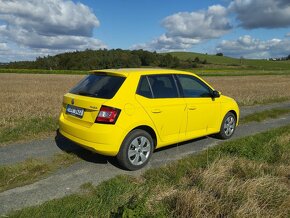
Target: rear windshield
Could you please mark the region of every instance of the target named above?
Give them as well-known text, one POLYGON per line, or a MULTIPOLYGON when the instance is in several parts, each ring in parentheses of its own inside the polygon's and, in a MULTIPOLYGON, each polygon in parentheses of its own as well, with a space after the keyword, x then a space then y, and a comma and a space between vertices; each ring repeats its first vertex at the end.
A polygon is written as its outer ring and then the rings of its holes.
POLYGON ((91 74, 86 77, 78 84, 72 89, 71 88, 70 93, 80 95, 93 97, 100 98, 109 99, 113 98, 116 93, 119 89, 123 83, 125 79, 125 77, 115 76, 103 74, 91 74))

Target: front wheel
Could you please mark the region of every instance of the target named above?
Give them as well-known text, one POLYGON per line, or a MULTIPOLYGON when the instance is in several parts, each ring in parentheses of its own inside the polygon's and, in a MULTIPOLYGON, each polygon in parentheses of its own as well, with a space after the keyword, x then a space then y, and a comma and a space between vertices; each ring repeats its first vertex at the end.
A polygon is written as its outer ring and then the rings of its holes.
POLYGON ((229 139, 234 133, 236 126, 236 119, 235 115, 231 112, 228 112, 225 116, 223 120, 220 128, 220 132, 217 135, 218 138, 223 139, 229 139))
POLYGON ((129 133, 124 140, 122 144, 119 152, 117 156, 118 161, 121 166, 128 170, 136 170, 140 169, 145 166, 148 162, 152 154, 154 146, 154 143, 152 138, 150 134, 144 130, 136 129, 129 133))

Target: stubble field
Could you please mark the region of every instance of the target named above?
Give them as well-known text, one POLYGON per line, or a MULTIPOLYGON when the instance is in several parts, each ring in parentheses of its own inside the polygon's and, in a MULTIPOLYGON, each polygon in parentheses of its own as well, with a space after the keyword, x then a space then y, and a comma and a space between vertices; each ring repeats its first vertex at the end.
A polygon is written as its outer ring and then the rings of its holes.
MULTIPOLYGON (((39 133, 48 132, 57 127, 57 118, 60 110, 63 94, 65 93, 85 75, 55 75, 51 74, 47 75, 33 74, 0 74, 0 100, 1 104, 0 111, 0 143, 11 141, 11 138, 25 138, 24 134, 30 137, 33 135, 39 135, 39 133)), ((290 100, 290 76, 232 76, 224 77, 205 77, 205 80, 209 82, 214 88, 220 91, 224 94, 232 97, 236 99, 240 105, 248 105, 268 103, 287 100, 290 100)))

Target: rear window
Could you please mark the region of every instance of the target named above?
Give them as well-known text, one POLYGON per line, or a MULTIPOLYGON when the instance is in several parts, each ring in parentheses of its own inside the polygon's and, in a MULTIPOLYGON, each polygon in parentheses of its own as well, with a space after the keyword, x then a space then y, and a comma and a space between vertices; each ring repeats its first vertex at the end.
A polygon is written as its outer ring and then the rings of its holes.
POLYGON ((91 74, 86 77, 78 84, 72 89, 71 88, 70 93, 80 95, 93 97, 100 98, 109 99, 113 98, 116 93, 119 89, 123 83, 125 79, 125 77, 115 76, 104 74, 91 74))

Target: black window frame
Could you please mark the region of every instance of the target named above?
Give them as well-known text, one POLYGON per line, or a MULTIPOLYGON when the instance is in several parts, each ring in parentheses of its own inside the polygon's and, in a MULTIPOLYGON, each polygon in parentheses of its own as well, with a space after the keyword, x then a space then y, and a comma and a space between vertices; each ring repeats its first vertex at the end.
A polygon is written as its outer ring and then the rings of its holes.
POLYGON ((195 76, 194 75, 182 74, 176 74, 175 77, 176 75, 176 80, 182 97, 185 98, 212 98, 213 89, 211 88, 205 83, 195 76), (193 97, 195 96, 186 97, 184 94, 184 92, 180 81, 178 77, 178 76, 182 76, 191 77, 200 84, 208 89, 209 93, 209 96, 197 96, 193 97))
POLYGON ((180 98, 181 96, 180 88, 177 81, 176 76, 175 74, 170 74, 170 73, 168 74, 159 74, 141 75, 140 77, 138 85, 136 92, 136 94, 137 94, 143 97, 153 99, 158 99, 175 98, 180 98), (177 94, 177 96, 175 97, 155 97, 154 92, 152 88, 152 84, 150 82, 149 77, 153 76, 170 76, 174 82, 174 86, 176 90, 177 94), (141 86, 141 82, 144 77, 147 79, 147 82, 149 86, 152 98, 140 94, 139 91, 141 86))
POLYGON ((151 85, 148 79, 147 75, 142 75, 141 77, 140 75, 139 82, 137 87, 136 94, 137 94, 143 97, 147 98, 154 99, 154 96, 151 85), (141 85, 141 83, 143 79, 147 79, 146 80, 148 84, 151 96, 152 97, 145 96, 140 93, 141 85))

